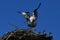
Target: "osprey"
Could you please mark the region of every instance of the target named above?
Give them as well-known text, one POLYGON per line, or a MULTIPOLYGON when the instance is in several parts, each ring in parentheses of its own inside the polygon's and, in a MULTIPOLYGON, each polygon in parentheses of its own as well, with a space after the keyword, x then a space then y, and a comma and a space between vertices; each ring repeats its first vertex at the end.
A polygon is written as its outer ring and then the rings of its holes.
POLYGON ((29 12, 18 12, 20 13, 25 17, 28 23, 28 26, 31 27, 35 27, 36 26, 35 19, 36 21, 38 17, 37 13, 38 15, 37 11, 40 6, 42 4, 40 3, 38 7, 38 8, 37 8, 33 11, 33 15, 31 16, 30 17, 29 12))

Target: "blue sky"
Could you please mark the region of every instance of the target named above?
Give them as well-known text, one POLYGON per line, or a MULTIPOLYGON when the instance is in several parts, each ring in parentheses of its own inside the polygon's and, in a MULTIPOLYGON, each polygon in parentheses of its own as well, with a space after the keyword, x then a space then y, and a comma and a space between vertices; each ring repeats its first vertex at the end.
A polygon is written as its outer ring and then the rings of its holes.
POLYGON ((19 28, 28 28, 26 23, 23 23, 26 21, 24 17, 16 12, 18 11, 22 11, 20 12, 25 11, 29 11, 30 13, 31 15, 33 11, 36 7, 37 7, 40 2, 42 3, 42 4, 38 11, 38 17, 37 24, 37 28, 36 26, 37 31, 40 31, 41 32, 45 29, 47 33, 52 32, 53 34, 53 39, 56 40, 60 40, 60 30, 59 32, 60 28, 60 0, 0 0, 0 34, 1 36, 6 33, 6 32, 11 31, 15 29, 13 26, 9 25, 9 23, 15 24, 19 26, 19 28))

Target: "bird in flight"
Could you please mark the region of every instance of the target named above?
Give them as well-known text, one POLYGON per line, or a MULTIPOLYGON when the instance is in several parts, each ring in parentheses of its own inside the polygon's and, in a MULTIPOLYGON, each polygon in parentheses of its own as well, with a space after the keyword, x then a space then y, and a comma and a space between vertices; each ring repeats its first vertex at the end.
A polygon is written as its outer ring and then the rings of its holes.
POLYGON ((38 12, 37 11, 39 8, 41 4, 41 2, 38 7, 35 9, 34 10, 31 17, 29 14, 29 12, 17 12, 23 15, 26 19, 29 27, 35 27, 36 25, 35 21, 37 20, 38 16, 38 12))

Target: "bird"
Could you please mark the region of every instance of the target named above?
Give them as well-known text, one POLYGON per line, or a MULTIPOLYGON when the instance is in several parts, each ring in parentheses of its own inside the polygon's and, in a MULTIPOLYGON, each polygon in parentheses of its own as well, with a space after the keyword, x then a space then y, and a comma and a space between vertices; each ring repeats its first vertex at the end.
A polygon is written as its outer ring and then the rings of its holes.
POLYGON ((38 12, 37 11, 39 8, 41 4, 41 2, 37 8, 33 10, 32 16, 31 17, 29 13, 31 12, 26 11, 28 12, 17 12, 23 15, 26 19, 29 27, 36 27, 36 25, 35 21, 37 20, 38 16, 38 12))

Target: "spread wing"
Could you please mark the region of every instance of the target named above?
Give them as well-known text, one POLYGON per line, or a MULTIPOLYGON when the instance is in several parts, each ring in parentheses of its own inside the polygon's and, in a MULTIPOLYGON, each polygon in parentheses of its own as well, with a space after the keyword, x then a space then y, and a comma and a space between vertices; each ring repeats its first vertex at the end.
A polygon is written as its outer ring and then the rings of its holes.
POLYGON ((26 19, 28 22, 30 17, 29 13, 30 12, 18 12, 18 13, 23 15, 26 19))
POLYGON ((37 19, 38 15, 38 12, 37 11, 41 5, 41 4, 40 2, 38 6, 33 12, 33 14, 36 19, 37 19))
POLYGON ((29 12, 22 12, 22 13, 26 19, 28 22, 30 17, 29 12))

